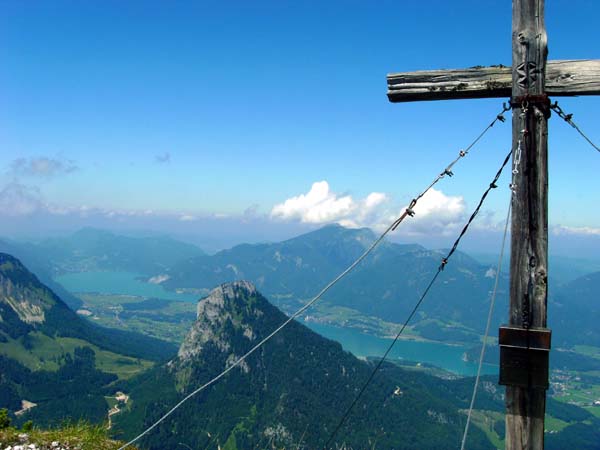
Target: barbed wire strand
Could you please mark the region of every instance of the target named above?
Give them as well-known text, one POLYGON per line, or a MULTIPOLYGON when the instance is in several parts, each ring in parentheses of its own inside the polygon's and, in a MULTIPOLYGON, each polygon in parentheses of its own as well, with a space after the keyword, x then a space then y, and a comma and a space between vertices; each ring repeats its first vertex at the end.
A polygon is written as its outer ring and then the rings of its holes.
POLYGON ((590 144, 596 151, 600 152, 600 147, 592 142, 592 140, 576 125, 572 119, 573 114, 566 114, 560 107, 556 101, 555 103, 551 105, 551 109, 555 111, 559 117, 561 117, 564 121, 570 125, 590 144))
POLYGON ((387 358, 392 349, 404 331, 410 321, 415 314, 429 292, 442 271, 443 271, 450 258, 456 250, 461 240, 479 212, 481 207, 490 191, 497 187, 496 183, 509 160, 512 153, 511 149, 502 164, 489 186, 482 196, 478 205, 463 228, 450 251, 444 259, 443 257, 441 263, 428 285, 404 322, 402 326, 370 374, 368 378, 345 412, 334 430, 330 435, 324 447, 325 450, 329 449, 331 444, 337 433, 348 417, 352 410, 387 358))
POLYGON ((303 306, 290 316, 278 327, 248 351, 220 373, 213 378, 190 393, 181 400, 155 422, 134 438, 119 448, 118 450, 123 450, 137 441, 150 432, 190 399, 219 380, 240 364, 295 319, 308 309, 338 282, 350 272, 377 247, 380 243, 390 232, 395 230, 403 221, 408 216, 413 217, 414 213, 413 209, 419 200, 438 182, 447 175, 452 177, 453 173, 450 170, 456 163, 460 159, 467 155, 474 146, 493 126, 498 121, 504 122, 505 120, 503 113, 511 109, 504 104, 502 111, 496 117, 477 137, 465 150, 461 150, 458 157, 441 173, 434 180, 419 196, 412 200, 408 208, 390 225, 386 229, 358 258, 341 273, 324 287, 319 293, 303 306))
POLYGON ((500 254, 498 261, 493 292, 491 297, 489 310, 487 320, 482 346, 479 359, 478 368, 473 389, 473 391, 461 444, 461 450, 465 450, 466 441, 467 437, 472 413, 476 397, 481 374, 482 367, 484 359, 486 346, 492 319, 493 312, 495 304, 504 254, 508 228, 510 221, 512 206, 512 194, 511 197, 505 223, 503 237, 500 254))

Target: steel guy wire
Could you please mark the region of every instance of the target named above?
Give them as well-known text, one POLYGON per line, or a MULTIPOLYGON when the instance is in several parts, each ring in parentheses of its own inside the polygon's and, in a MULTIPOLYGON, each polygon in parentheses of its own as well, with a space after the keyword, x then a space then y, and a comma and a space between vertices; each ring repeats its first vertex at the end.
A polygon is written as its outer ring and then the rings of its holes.
POLYGON ((329 449, 331 444, 337 433, 364 392, 376 374, 379 370, 394 346, 415 314, 429 292, 440 274, 444 269, 450 258, 456 250, 462 238, 477 215, 487 196, 491 190, 497 187, 497 182, 512 154, 512 148, 507 155, 498 171, 487 189, 482 196, 478 205, 475 209, 446 257, 442 259, 441 263, 431 280, 392 341, 377 364, 371 372, 370 375, 341 418, 336 427, 329 437, 324 447, 325 450, 329 449))
POLYGON ((452 176, 451 168, 472 149, 475 145, 494 125, 498 121, 504 122, 505 120, 503 113, 511 109, 503 103, 503 109, 496 117, 474 140, 465 150, 461 150, 458 157, 450 163, 442 173, 436 177, 432 183, 416 198, 411 201, 409 206, 405 210, 394 222, 389 225, 382 234, 351 264, 347 268, 328 284, 313 298, 294 313, 278 327, 248 351, 220 373, 213 378, 190 393, 176 404, 155 422, 134 438, 119 448, 118 450, 122 450, 136 442, 152 430, 161 423, 191 398, 199 393, 219 380, 240 364, 284 328, 292 321, 309 308, 336 284, 350 272, 377 247, 380 243, 390 232, 395 230, 403 221, 408 216, 412 217, 415 214, 413 209, 419 199, 423 197, 436 183, 446 175, 452 176))
POLYGON ((421 198, 443 178, 446 176, 453 177, 452 167, 462 158, 465 157, 476 144, 498 121, 505 122, 504 113, 511 109, 510 105, 504 103, 502 110, 495 118, 464 150, 460 150, 458 156, 434 179, 430 185, 415 198, 411 202, 408 214, 412 216, 412 209, 418 200, 421 198))
POLYGON ((572 120, 573 114, 565 114, 558 104, 558 102, 553 103, 550 108, 555 111, 559 117, 560 117, 567 123, 573 127, 592 147, 600 153, 600 147, 592 142, 592 140, 585 134, 583 132, 572 120))
POLYGON ((490 191, 498 187, 496 184, 504 168, 507 164, 512 154, 512 148, 505 158, 501 166, 489 186, 483 194, 478 205, 470 217, 450 251, 446 258, 442 259, 442 264, 441 268, 442 270, 450 257, 456 250, 462 238, 466 233, 470 225, 473 221, 479 212, 481 207, 490 191))
POLYGON ((508 228, 510 221, 512 206, 512 198, 510 199, 505 223, 501 249, 498 261, 494 286, 490 302, 490 306, 481 350, 480 354, 478 367, 471 400, 461 444, 461 450, 464 450, 468 433, 472 413, 476 397, 481 374, 481 371, 484 359, 486 346, 492 319, 493 312, 498 289, 499 279, 502 267, 508 228))
POLYGON ((393 347, 416 312, 438 277, 442 270, 440 266, 426 288, 416 304, 391 343, 386 350, 384 354, 370 374, 367 380, 363 385, 359 392, 355 397, 353 401, 347 409, 326 443, 323 449, 328 450, 337 433, 364 392, 386 359, 393 347))

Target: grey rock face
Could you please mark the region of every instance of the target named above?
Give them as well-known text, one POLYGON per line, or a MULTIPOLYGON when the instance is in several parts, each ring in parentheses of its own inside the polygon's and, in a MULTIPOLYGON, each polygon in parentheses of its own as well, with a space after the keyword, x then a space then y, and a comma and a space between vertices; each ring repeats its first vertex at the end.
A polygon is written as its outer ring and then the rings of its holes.
POLYGON ((26 295, 23 291, 16 288, 11 280, 0 274, 0 301, 6 302, 16 313, 21 320, 29 324, 38 323, 43 323, 45 319, 45 310, 47 300, 45 298, 35 291, 27 290, 26 295))
POLYGON ((197 319, 184 340, 179 350, 178 355, 179 362, 186 362, 201 353, 207 342, 213 342, 221 352, 226 352, 230 351, 230 345, 221 331, 225 323, 229 320, 236 327, 242 328, 247 339, 254 340, 255 334, 251 327, 243 323, 241 317, 236 317, 232 312, 244 306, 244 300, 257 294, 255 286, 247 281, 237 281, 221 285, 211 291, 207 297, 199 301, 197 308, 197 319))

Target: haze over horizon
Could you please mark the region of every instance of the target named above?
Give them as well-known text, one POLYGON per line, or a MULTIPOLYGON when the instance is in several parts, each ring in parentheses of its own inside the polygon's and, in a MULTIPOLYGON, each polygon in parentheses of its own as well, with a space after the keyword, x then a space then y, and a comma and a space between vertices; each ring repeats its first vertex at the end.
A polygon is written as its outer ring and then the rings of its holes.
MULTIPOLYGON (((131 233, 165 233, 214 250, 245 242, 278 241, 331 223, 382 230, 494 117, 502 107, 502 99, 392 105, 386 100, 386 72, 510 63, 510 5, 505 2, 436 2, 436 6, 412 4, 398 8, 394 2, 294 3, 264 1, 244 3, 85 2, 22 3, 14 1, 0 5, 0 54, 5 64, 0 73, 0 122, 0 237, 27 238, 69 233, 86 226, 131 233)), ((595 206, 598 155, 569 127, 554 116, 550 126, 550 211, 551 245, 560 254, 591 257, 600 251, 600 212, 595 206)), ((434 247, 448 247, 475 206, 505 154, 510 141, 510 123, 497 124, 456 168, 455 177, 445 179, 417 206, 417 215, 398 229, 391 239, 434 247)), ((599 31, 592 22, 600 6, 590 1, 548 3, 546 14, 551 59, 598 58, 599 31)), ((464 244, 468 251, 496 252, 509 195, 507 173, 486 204, 473 234, 464 244)), ((595 123, 600 104, 599 98, 560 99, 561 106, 597 141, 595 123)))

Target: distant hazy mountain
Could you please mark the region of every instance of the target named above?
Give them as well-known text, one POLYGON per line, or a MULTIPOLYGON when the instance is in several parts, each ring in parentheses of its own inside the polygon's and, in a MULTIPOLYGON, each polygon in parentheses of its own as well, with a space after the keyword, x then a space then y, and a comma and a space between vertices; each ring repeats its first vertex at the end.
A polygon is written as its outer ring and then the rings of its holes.
MULTIPOLYGON (((297 307, 311 297, 356 259, 376 237, 369 229, 346 229, 336 224, 282 242, 265 244, 243 244, 208 256, 196 247, 165 237, 138 238, 126 237, 95 229, 84 229, 68 237, 27 244, 0 241, 0 250, 15 254, 74 310, 81 305, 80 300, 64 290, 52 277, 66 271, 109 270, 137 272, 160 281, 167 289, 193 288, 206 292, 221 283, 244 279, 250 280, 273 301, 289 310, 297 307)), ((415 244, 407 245, 383 242, 379 248, 327 294, 320 304, 347 308, 365 317, 374 317, 393 322, 401 322, 425 288, 446 252, 430 250, 415 244)), ((483 329, 493 282, 495 262, 488 258, 483 264, 458 251, 439 278, 411 325, 424 337, 437 340, 476 341, 483 329)), ((555 343, 563 345, 599 342, 592 296, 577 294, 579 284, 587 287, 586 276, 563 286, 555 281, 550 283, 549 296, 550 325, 555 327, 555 343), (582 327, 575 334, 574 327, 582 327), (572 303, 574 308, 564 308, 572 303)), ((506 321, 508 279, 506 272, 502 274, 494 318, 494 326, 506 321)), ((579 273, 585 266, 580 260, 571 266, 579 273)))
POLYGON ((195 246, 166 237, 145 237, 139 238, 117 235, 107 231, 90 228, 85 228, 69 236, 49 239, 38 242, 18 242, 0 239, 0 251, 16 256, 22 261, 49 287, 55 292, 73 309, 77 309, 82 305, 82 301, 67 291, 58 283, 53 280, 54 276, 69 272, 100 271, 104 270, 133 272, 149 276, 167 271, 169 267, 181 261, 205 254, 202 250, 195 246))
MULTIPOLYGON (((170 278, 164 285, 173 289, 182 287, 207 289, 219 283, 243 279, 251 280, 263 292, 272 299, 295 299, 300 302, 310 298, 356 259, 376 238, 369 229, 348 229, 336 225, 323 228, 280 243, 237 246, 211 256, 205 255, 176 264, 170 271, 170 278)), ((438 268, 445 253, 426 249, 418 245, 407 245, 386 242, 324 297, 329 304, 348 307, 368 315, 399 322, 403 320, 438 268)), ((483 329, 483 318, 486 317, 494 270, 457 251, 423 305, 420 320, 435 319, 447 323, 458 323, 475 330, 483 329)), ((503 275, 497 309, 497 321, 506 314, 506 291, 507 279, 503 275)), ((430 323, 422 322, 426 333, 434 333, 430 323)), ((445 330, 437 327, 436 337, 444 338, 445 330)), ((460 330, 453 330, 449 333, 464 333, 460 330)))
POLYGON ((577 279, 559 288, 554 296, 554 300, 549 308, 549 325, 555 329, 553 340, 559 344, 563 342, 589 345, 600 346, 600 272, 596 272, 577 279))
MULTIPOLYGON (((273 301, 286 300, 289 307, 294 307, 310 298, 356 259, 376 238, 369 229, 348 229, 334 224, 280 243, 237 246, 211 256, 204 255, 186 260, 173 266, 169 273, 171 278, 163 285, 172 289, 184 287, 209 289, 216 284, 243 279, 250 280, 273 301)), ((323 302, 352 309, 368 316, 374 316, 387 321, 401 322, 405 318, 439 266, 447 251, 429 250, 417 245, 406 245, 384 242, 370 257, 366 259, 349 275, 324 296, 323 302)), ((483 330, 495 273, 495 264, 483 264, 463 253, 456 252, 421 307, 413 322, 416 330, 424 337, 437 340, 474 341, 483 330)), ((570 345, 581 343, 600 345, 598 293, 600 289, 600 272, 579 278, 563 286, 553 283, 549 293, 549 321, 555 332, 555 345, 570 345)), ((494 316, 494 327, 508 319, 508 274, 502 272, 494 316)))
POLYGON ((118 235, 107 231, 90 228, 85 228, 67 237, 48 239, 37 244, 37 250, 43 252, 54 271, 73 272, 96 270, 118 270, 135 272, 145 274, 164 270, 179 261, 204 254, 199 248, 167 237, 150 237, 136 238, 118 235))
MULTIPOLYGON (((372 366, 343 351, 339 344, 322 337, 297 322, 293 323, 214 386, 199 394, 161 424, 143 440, 143 446, 152 449, 175 448, 181 443, 192 448, 230 449, 281 448, 313 449, 322 447, 344 411, 369 375, 372 366)), ((217 374, 286 320, 286 316, 271 304, 248 282, 240 281, 215 288, 209 296, 199 302, 197 319, 181 346, 177 357, 168 364, 132 379, 128 390, 132 403, 130 410, 118 416, 115 433, 124 430, 127 436, 133 436, 158 418, 179 399, 217 374)), ((391 365, 374 379, 336 439, 337 445, 344 443, 350 448, 402 448, 444 449, 458 446, 465 419, 447 385, 440 387, 438 379, 421 374, 406 372, 391 365)), ((480 430, 473 428, 469 448, 489 448, 490 444, 480 430)))
MULTIPOLYGON (((600 255, 596 259, 569 257, 554 253, 552 248, 549 249, 548 265, 549 277, 548 281, 550 289, 552 290, 587 274, 600 270, 600 255)), ((485 265, 495 266, 498 261, 498 255, 489 253, 473 253, 468 253, 481 263, 485 265)), ((504 256, 503 265, 503 271, 508 272, 510 267, 510 252, 506 251, 504 256)))
POLYGON ((0 250, 11 251, 50 270, 53 275, 66 272, 77 272, 95 270, 106 270, 127 271, 145 274, 160 272, 180 261, 190 258, 203 255, 203 251, 196 246, 178 241, 167 237, 131 237, 114 234, 108 231, 91 228, 85 228, 73 234, 65 237, 47 239, 36 243, 30 243, 0 242, 0 250))
POLYGON ((48 259, 45 258, 45 253, 34 245, 29 243, 18 243, 6 240, 0 240, 0 252, 12 255, 17 258, 36 275, 39 280, 56 294, 70 307, 75 310, 79 308, 82 304, 81 300, 63 288, 60 284, 55 282, 52 277, 52 267, 48 259))
POLYGON ((44 285, 15 258, 0 252, 0 407, 7 407, 12 413, 22 408, 21 401, 26 400, 38 404, 24 418, 34 418, 40 422, 57 422, 66 417, 99 420, 104 417, 107 409, 103 388, 118 378, 144 369, 151 365, 150 360, 159 361, 171 356, 174 349, 170 344, 138 334, 101 328, 81 318, 74 312, 55 294, 44 285))

